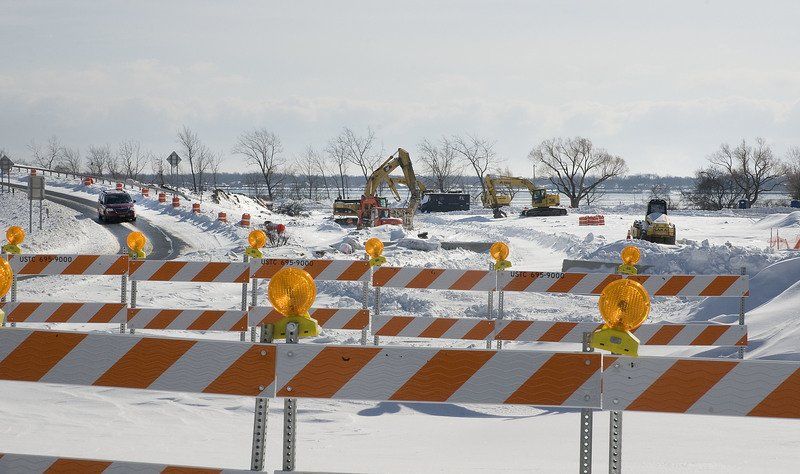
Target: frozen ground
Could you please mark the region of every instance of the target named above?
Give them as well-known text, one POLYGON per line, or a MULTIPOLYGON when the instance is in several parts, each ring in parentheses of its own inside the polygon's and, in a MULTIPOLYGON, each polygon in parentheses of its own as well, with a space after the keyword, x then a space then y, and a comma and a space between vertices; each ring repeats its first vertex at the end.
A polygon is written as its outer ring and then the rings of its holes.
MULTIPOLYGON (((570 411, 553 412, 523 407, 490 407, 424 404, 418 405, 312 401, 300 401, 298 468, 356 472, 575 472, 577 461, 578 413, 570 411)), ((360 258, 361 251, 349 255, 336 251, 344 241, 362 242, 372 234, 394 243, 385 249, 389 264, 462 268, 486 268, 488 256, 463 250, 443 251, 435 243, 442 241, 508 241, 512 260, 516 269, 560 270, 563 258, 616 259, 631 221, 644 211, 636 205, 590 210, 606 214, 606 227, 578 227, 576 214, 558 218, 526 219, 515 217, 495 221, 486 210, 418 216, 415 233, 382 227, 361 232, 344 229, 328 220, 326 207, 310 203, 308 216, 292 218, 272 214, 248 200, 210 203, 205 196, 202 215, 191 215, 189 202, 178 210, 138 196, 139 213, 188 243, 182 258, 197 260, 240 260, 247 231, 215 220, 217 211, 225 211, 233 222, 248 211, 257 225, 268 219, 287 224, 291 245, 266 251, 268 256, 310 256, 321 253, 337 258, 360 258), (429 232, 425 252, 415 234, 429 232)), ((3 451, 247 468, 252 424, 252 399, 7 383, 1 383, 0 436, 3 451)), ((800 344, 796 314, 800 261, 790 252, 768 251, 769 228, 782 226, 781 236, 794 236, 800 219, 786 211, 770 214, 758 210, 711 213, 683 211, 673 216, 681 242, 673 248, 642 243, 643 261, 662 273, 736 273, 745 265, 752 277, 748 307, 751 347, 748 357, 800 360, 800 344)), ((795 421, 625 413, 624 460, 627 472, 795 472, 800 458, 800 425, 795 421)), ((116 241, 106 228, 50 202, 47 232, 34 231, 26 242, 27 252, 93 253, 117 251, 116 241)), ((394 290, 383 292, 384 312, 433 316, 480 316, 485 312, 486 294, 394 290)), ((139 306, 238 308, 241 286, 143 283, 139 288, 139 306)), ((98 277, 69 279, 41 278, 19 282, 20 301, 117 301, 119 280, 98 277)), ((596 298, 506 294, 507 317, 523 319, 597 320, 596 298)), ((660 299, 654 304, 651 321, 733 321, 739 301, 660 299)), ((318 306, 359 307, 360 288, 346 283, 320 283, 318 306)), ((270 409, 268 469, 279 468, 281 403, 277 400, 270 409)), ((25 199, 0 195, 0 229, 28 218, 25 199)), ((599 413, 595 422, 595 469, 603 470, 606 462, 607 414, 599 413)), ((48 186, 93 199, 100 189, 48 178, 48 186)), ((357 343, 357 332, 326 331, 312 342, 357 343)), ((388 344, 471 346, 467 343, 389 339, 388 344)), ((518 344, 511 348, 576 350, 570 345, 518 344)), ((647 349, 645 353, 692 355, 696 349, 647 349)), ((199 337, 236 339, 239 335, 206 333, 199 337)))

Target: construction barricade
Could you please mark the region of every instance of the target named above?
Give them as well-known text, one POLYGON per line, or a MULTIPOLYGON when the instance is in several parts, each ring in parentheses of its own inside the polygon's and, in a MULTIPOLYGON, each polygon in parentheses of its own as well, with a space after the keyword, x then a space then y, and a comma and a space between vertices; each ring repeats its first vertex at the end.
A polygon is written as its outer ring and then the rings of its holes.
POLYGON ((125 320, 119 316, 126 311, 127 303, 128 255, 57 255, 35 254, 33 255, 9 255, 8 260, 14 273, 9 302, 0 303, 1 307, 6 313, 6 322, 13 324, 19 323, 119 323, 122 331, 125 320), (18 301, 18 276, 54 276, 56 275, 73 276, 108 276, 120 278, 120 288, 119 303, 108 303, 44 302, 18 301))
POLYGON ((596 226, 605 225, 604 215, 592 215, 588 216, 579 216, 579 226, 596 226))

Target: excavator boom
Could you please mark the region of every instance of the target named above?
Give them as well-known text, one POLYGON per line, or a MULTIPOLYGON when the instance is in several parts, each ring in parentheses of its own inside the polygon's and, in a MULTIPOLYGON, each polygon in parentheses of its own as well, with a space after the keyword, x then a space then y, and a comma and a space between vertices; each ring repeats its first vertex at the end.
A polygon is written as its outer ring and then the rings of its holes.
POLYGON ((531 194, 531 207, 524 210, 521 215, 525 217, 556 216, 567 215, 566 209, 559 207, 560 199, 557 194, 548 194, 545 188, 538 187, 528 179, 519 177, 487 175, 484 179, 484 184, 486 191, 482 197, 484 207, 493 209, 494 218, 505 217, 506 213, 499 208, 510 205, 512 200, 512 196, 498 192, 498 186, 504 186, 510 188, 526 188, 531 194))

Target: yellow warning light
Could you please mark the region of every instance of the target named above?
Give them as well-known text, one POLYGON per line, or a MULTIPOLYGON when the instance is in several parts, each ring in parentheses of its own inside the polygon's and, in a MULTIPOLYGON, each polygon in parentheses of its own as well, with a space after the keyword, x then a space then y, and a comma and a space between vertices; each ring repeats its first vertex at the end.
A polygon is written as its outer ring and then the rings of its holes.
POLYGON ((623 264, 628 265, 634 265, 638 263, 640 259, 640 252, 638 248, 632 245, 630 246, 626 246, 620 253, 623 264))
POLYGON ((273 307, 284 317, 275 322, 273 332, 274 337, 286 337, 286 324, 293 323, 298 324, 298 337, 311 337, 319 334, 319 327, 316 321, 309 316, 308 312, 316 297, 316 286, 313 279, 307 271, 293 267, 285 267, 278 271, 270 280, 268 288, 268 297, 273 307))
POLYGON ((371 257, 368 264, 372 267, 379 266, 386 263, 386 258, 382 254, 384 247, 383 242, 379 239, 375 237, 368 239, 365 243, 365 248, 367 255, 371 257))
POLYGON ((503 270, 512 266, 511 263, 507 259, 510 252, 509 248, 507 244, 503 242, 495 242, 490 248, 490 255, 495 261, 494 270, 503 270))
POLYGON ((366 252, 369 256, 373 258, 377 258, 381 256, 384 250, 384 246, 381 240, 375 237, 366 240, 365 247, 366 252))
POLYGON ((603 328, 593 333, 590 345, 595 348, 608 350, 614 354, 638 356, 638 349, 639 341, 630 331, 635 330, 644 322, 650 312, 650 298, 643 286, 639 282, 629 279, 619 279, 606 286, 601 293, 598 304, 601 315, 605 323, 603 328))
POLYGON ((130 250, 129 254, 132 258, 141 259, 146 257, 144 250, 147 240, 145 236, 142 232, 134 231, 129 233, 126 239, 126 243, 130 250))
POLYGON ((13 272, 10 265, 7 260, 0 258, 0 298, 6 295, 11 287, 13 279, 13 272))
POLYGON ((254 230, 248 234, 248 240, 250 247, 257 249, 264 247, 266 245, 267 237, 266 233, 262 230, 254 230))
POLYGON ((7 229, 6 236, 8 243, 12 245, 18 245, 24 242, 25 236, 25 231, 21 227, 17 226, 12 226, 7 229))

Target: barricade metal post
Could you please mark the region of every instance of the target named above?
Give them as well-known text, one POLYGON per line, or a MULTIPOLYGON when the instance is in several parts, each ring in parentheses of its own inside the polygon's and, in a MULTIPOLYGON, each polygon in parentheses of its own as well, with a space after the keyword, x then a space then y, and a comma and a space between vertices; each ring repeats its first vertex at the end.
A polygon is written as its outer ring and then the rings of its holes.
MULTIPOLYGON (((580 457, 579 473, 584 474, 591 474, 592 466, 592 453, 593 411, 588 408, 582 408, 580 415, 580 437, 579 441, 580 457)), ((582 352, 594 352, 594 349, 590 346, 591 334, 590 332, 583 333, 582 352)))
MULTIPOLYGON (((495 324, 495 335, 497 330, 496 328, 498 322, 504 319, 504 292, 499 287, 496 283, 496 288, 498 288, 498 300, 497 317, 497 321, 495 324)), ((503 342, 500 340, 496 341, 497 350, 501 350, 503 342)), ((496 277, 496 282, 499 282, 499 270, 495 271, 496 277)))
MULTIPOLYGON (((251 471, 262 471, 264 467, 265 457, 265 445, 268 417, 269 399, 264 397, 257 397, 255 401, 253 435, 251 457, 251 471)), ((266 324, 261 326, 260 342, 265 343, 271 343, 273 338, 272 332, 267 330, 266 324)), ((255 333, 255 325, 252 332, 255 333)))
MULTIPOLYGON (((488 321, 493 319, 493 290, 488 290, 487 317, 488 321)), ((492 346, 492 340, 489 340, 486 343, 486 348, 491 350, 492 346)), ((497 336, 496 323, 493 328, 493 335, 492 339, 493 339, 497 336)), ((494 269, 494 265, 491 262, 489 265, 489 271, 492 271, 494 269)))
MULTIPOLYGON (((283 445, 283 471, 294 471, 296 453, 296 427, 297 399, 287 397, 284 401, 284 422, 283 445)), ((297 344, 299 340, 299 329, 297 323, 290 323, 286 325, 286 344, 297 344)), ((292 356, 291 351, 286 354, 292 356)), ((291 387, 287 387, 287 391, 291 390, 291 387)))
MULTIPOLYGON (((248 286, 248 282, 246 281, 242 284, 241 311, 247 311, 248 286)), ((240 341, 246 341, 246 337, 247 331, 245 330, 240 333, 240 341)), ((243 256, 243 263, 249 263, 249 257, 246 253, 243 256)))
MULTIPOLYGON (((17 300, 17 278, 16 274, 12 274, 12 282, 10 290, 10 302, 16 302, 17 300)), ((9 327, 16 327, 16 323, 15 322, 11 322, 9 327)))
MULTIPOLYGON (((121 298, 120 300, 122 304, 127 306, 127 273, 123 273, 121 276, 121 298)), ((125 333, 126 325, 124 322, 120 324, 120 333, 123 334, 125 333)), ((133 300, 134 296, 134 291, 135 285, 131 291, 132 302, 133 300)))
MULTIPOLYGON (((257 306, 258 298, 258 278, 252 278, 251 285, 251 307, 257 306)), ((252 342, 256 342, 256 327, 255 325, 250 328, 250 338, 252 342)), ((262 325, 262 334, 261 339, 263 343, 264 331, 262 325)), ((272 338, 270 335, 270 342, 272 338)))
MULTIPOLYGON (((370 267, 370 277, 369 281, 364 281, 362 287, 362 309, 367 310, 368 312, 369 304, 369 286, 372 279, 372 267, 370 267)), ((372 318, 370 317, 366 327, 362 329, 361 341, 361 345, 367 345, 367 341, 368 333, 371 330, 372 318)), ((363 260, 368 260, 369 256, 365 255, 363 260)))
POLYGON ((612 410, 610 412, 609 435, 609 474, 617 474, 621 473, 622 441, 622 411, 612 410))
MULTIPOLYGON (((373 316, 370 321, 374 320, 375 317, 380 316, 380 305, 381 287, 375 285, 374 300, 374 307, 373 316)), ((373 340, 375 346, 379 345, 379 336, 374 334, 374 342, 373 340)))
MULTIPOLYGON (((740 298, 739 315, 739 319, 738 324, 742 327, 745 323, 745 296, 741 296, 740 298)), ((739 346, 738 351, 738 355, 739 359, 743 359, 744 355, 745 347, 743 346, 739 346)), ((741 267, 740 272, 741 275, 746 275, 746 267, 741 267)))

